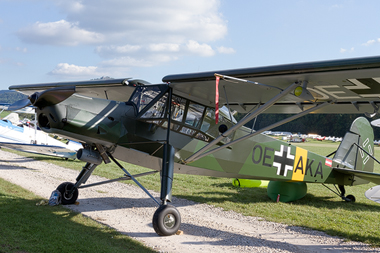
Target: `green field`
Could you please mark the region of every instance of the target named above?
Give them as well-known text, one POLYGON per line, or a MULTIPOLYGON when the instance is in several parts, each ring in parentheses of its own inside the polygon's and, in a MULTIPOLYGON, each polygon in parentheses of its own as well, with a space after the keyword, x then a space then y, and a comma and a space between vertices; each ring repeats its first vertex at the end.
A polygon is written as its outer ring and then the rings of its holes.
MULTIPOLYGON (((346 194, 356 195, 356 203, 347 203, 320 184, 308 184, 308 193, 303 199, 290 203, 276 203, 269 199, 266 192, 266 188, 237 188, 232 185, 232 179, 199 176, 183 175, 176 174, 174 178, 173 196, 213 205, 228 210, 233 210, 248 216, 258 216, 268 220, 323 231, 331 235, 344 237, 351 240, 364 242, 380 248, 380 232, 379 227, 380 205, 365 198, 364 192, 375 184, 369 184, 352 187, 346 187, 346 194)), ((312 142, 296 144, 315 153, 326 155, 336 150, 338 144, 327 141, 323 142, 312 142)), ((85 163, 78 161, 65 161, 60 159, 22 153, 23 155, 79 171, 85 163)), ((120 177, 122 174, 120 170, 114 163, 106 165, 102 164, 95 170, 94 174, 110 178, 120 177)), ((142 184, 149 189, 159 191, 160 187, 159 174, 138 178, 142 184)), ((132 174, 148 171, 148 169, 128 164, 122 163, 132 174)), ((375 147, 376 158, 380 160, 380 147, 375 147)), ((375 163, 375 172, 380 173, 380 166, 375 163)))
POLYGON ((51 253, 74 252, 155 252, 142 244, 127 237, 104 225, 102 225, 82 215, 61 206, 36 206, 36 202, 40 202, 41 198, 33 194, 18 186, 12 184, 0 178, 0 253, 13 252, 17 253, 26 252, 47 252, 51 253))

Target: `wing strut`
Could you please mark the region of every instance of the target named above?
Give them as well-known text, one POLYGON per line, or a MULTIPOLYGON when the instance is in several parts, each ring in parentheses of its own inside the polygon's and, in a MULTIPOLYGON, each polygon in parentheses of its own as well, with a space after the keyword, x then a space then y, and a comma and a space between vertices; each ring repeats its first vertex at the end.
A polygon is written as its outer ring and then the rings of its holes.
POLYGON ((183 162, 188 163, 193 161, 201 155, 201 153, 209 149, 219 143, 221 140, 229 135, 260 114, 270 107, 282 98, 287 95, 296 88, 299 84, 299 82, 295 82, 292 84, 284 90, 271 99, 262 106, 258 108, 246 117, 241 120, 235 125, 208 144, 189 157, 183 162))
MULTIPOLYGON (((296 119, 301 117, 325 106, 331 104, 327 102, 326 102, 322 104, 319 104, 303 112, 297 114, 285 119, 271 125, 263 128, 253 133, 249 134, 246 135, 231 142, 225 144, 219 147, 204 153, 200 154, 195 158, 193 158, 190 162, 189 159, 190 157, 183 162, 188 163, 199 159, 216 152, 222 149, 226 148, 244 140, 276 127, 296 119)), ((205 146, 206 147, 209 145, 205 146)))

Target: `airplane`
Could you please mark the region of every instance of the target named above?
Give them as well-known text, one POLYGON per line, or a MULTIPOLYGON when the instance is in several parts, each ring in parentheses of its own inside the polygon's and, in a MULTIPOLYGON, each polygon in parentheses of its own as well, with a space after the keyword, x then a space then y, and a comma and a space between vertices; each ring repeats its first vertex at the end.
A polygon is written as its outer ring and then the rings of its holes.
POLYGON ((337 150, 325 157, 263 134, 264 132, 311 113, 355 113, 373 116, 379 113, 380 97, 380 56, 372 57, 291 64, 262 67, 170 75, 164 76, 161 84, 153 84, 140 79, 115 79, 20 85, 13 85, 8 88, 30 96, 11 105, 8 109, 15 110, 28 106, 36 107, 38 124, 43 131, 56 134, 82 143, 83 148, 79 150, 76 157, 86 163, 74 183, 64 182, 56 188, 62 195, 62 204, 73 204, 77 200, 80 189, 120 180, 133 180, 158 206, 152 218, 153 228, 158 235, 167 236, 175 234, 180 227, 181 219, 179 211, 172 205, 172 187, 174 173, 245 179, 270 180, 268 188, 269 197, 282 201, 294 201, 306 195, 306 183, 321 183, 347 202, 354 202, 356 197, 346 194, 345 187, 372 182, 380 185, 380 174, 373 172, 374 164, 373 129, 366 118, 358 117, 352 124, 337 150), (112 161, 126 174, 122 178, 84 185, 97 166, 103 162, 107 164, 112 161), (246 123, 256 119, 262 113, 279 113, 292 114, 288 118, 257 130, 245 127, 246 123), (140 184, 136 178, 160 171, 161 179, 160 202, 156 199, 140 184), (120 164, 118 160, 150 168, 151 172, 132 175, 120 164), (236 112, 246 114, 239 122, 233 117, 236 112), (335 189, 327 185, 335 185, 335 189))
MULTIPOLYGON (((21 122, 17 113, 12 113, 0 120, 0 147, 26 152, 45 155, 60 157, 67 159, 76 159, 76 151, 82 147, 79 143, 69 141, 66 144, 56 139, 51 137, 46 133, 37 129, 36 125, 33 127, 17 124, 21 122)), ((27 110, 31 112, 30 109, 27 110)))
POLYGON ((326 137, 325 136, 321 137, 323 136, 319 136, 315 138, 317 139, 315 140, 322 141, 326 139, 326 137))

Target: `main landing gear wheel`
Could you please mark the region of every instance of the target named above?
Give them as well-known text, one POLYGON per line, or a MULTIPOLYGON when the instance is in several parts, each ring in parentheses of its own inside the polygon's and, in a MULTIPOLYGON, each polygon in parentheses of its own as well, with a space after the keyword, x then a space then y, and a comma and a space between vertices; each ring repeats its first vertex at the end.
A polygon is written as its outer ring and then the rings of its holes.
POLYGON ((345 197, 345 201, 348 202, 355 202, 356 198, 352 195, 348 195, 345 197))
POLYGON ((152 224, 153 222, 153 227, 157 234, 163 236, 169 236, 175 234, 178 230, 180 226, 181 222, 181 219, 180 214, 176 208, 174 206, 170 205, 161 205, 156 211, 154 214, 152 224))
POLYGON ((61 194, 61 204, 64 205, 74 204, 76 202, 79 193, 77 188, 76 187, 72 194, 70 194, 70 191, 74 188, 74 184, 69 182, 64 182, 57 187, 57 189, 61 194))

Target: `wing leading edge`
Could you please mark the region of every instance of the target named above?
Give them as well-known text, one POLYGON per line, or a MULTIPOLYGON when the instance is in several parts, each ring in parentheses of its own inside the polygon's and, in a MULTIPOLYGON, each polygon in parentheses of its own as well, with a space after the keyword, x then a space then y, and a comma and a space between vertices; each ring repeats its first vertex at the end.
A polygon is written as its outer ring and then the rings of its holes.
POLYGON ((150 83, 143 80, 137 79, 131 79, 126 78, 122 79, 110 79, 94 80, 74 82, 65 82, 47 83, 37 84, 15 85, 9 87, 10 90, 15 90, 27 95, 30 95, 36 92, 40 92, 49 89, 60 87, 75 87, 75 93, 83 96, 107 99, 118 101, 127 101, 134 90, 134 86, 149 85, 150 83))

